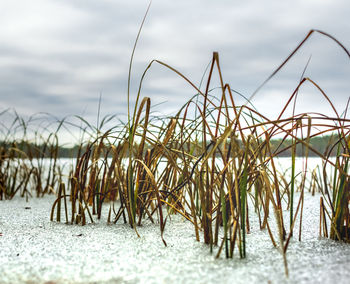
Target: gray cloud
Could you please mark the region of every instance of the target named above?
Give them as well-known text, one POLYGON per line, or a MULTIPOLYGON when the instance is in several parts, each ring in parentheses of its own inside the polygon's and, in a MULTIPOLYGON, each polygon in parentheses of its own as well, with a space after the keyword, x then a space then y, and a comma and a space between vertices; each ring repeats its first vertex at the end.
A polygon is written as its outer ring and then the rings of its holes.
MULTIPOLYGON (((11 107, 26 115, 37 112, 46 111, 59 117, 84 113, 88 119, 96 119, 98 95, 102 93, 102 114, 118 114, 125 117, 127 104, 127 72, 133 44, 148 1, 131 0, 127 1, 70 1, 36 0, 30 1, 4 0, 0 13, 2 27, 0 34, 0 99, 1 109, 11 107)), ((134 102, 140 76, 151 59, 159 59, 178 69, 198 85, 214 50, 219 51, 224 78, 235 89, 248 97, 288 55, 304 37, 311 28, 316 28, 329 32, 350 48, 349 23, 350 5, 347 0, 321 1, 251 1, 247 2, 223 0, 219 1, 201 0, 186 1, 154 0, 142 32, 135 56, 132 81, 132 100, 134 102)), ((341 49, 323 36, 315 34, 286 66, 254 99, 257 108, 274 117, 296 86, 308 57, 313 56, 305 74, 319 83, 341 109, 349 96, 349 79, 350 69, 349 60, 341 49), (271 99, 275 104, 271 108, 271 99)), ((153 104, 164 103, 155 110, 162 114, 175 111, 196 92, 166 68, 154 65, 146 77, 142 95, 151 97, 153 104)), ((305 87, 302 109, 315 108, 313 91, 305 87)), ((317 107, 322 112, 328 111, 328 106, 317 107)), ((214 80, 213 87, 218 86, 218 81, 214 80)), ((238 102, 243 103, 243 99, 237 97, 238 102)))

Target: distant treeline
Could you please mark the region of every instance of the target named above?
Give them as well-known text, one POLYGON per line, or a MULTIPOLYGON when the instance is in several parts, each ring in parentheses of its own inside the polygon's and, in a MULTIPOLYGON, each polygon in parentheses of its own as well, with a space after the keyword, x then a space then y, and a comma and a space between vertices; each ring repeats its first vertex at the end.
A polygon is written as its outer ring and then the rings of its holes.
POLYGON ((60 146, 53 144, 37 144, 24 141, 18 142, 0 142, 0 155, 7 155, 13 157, 30 158, 28 159, 44 157, 68 158, 77 157, 80 148, 80 152, 85 151, 86 147, 80 147, 76 145, 72 147, 66 147, 60 146))
MULTIPOLYGON (((0 142, 0 155, 5 153, 12 156, 26 158, 52 157, 63 158, 73 158, 78 156, 80 151, 80 155, 85 152, 87 146, 82 146, 76 145, 72 147, 67 147, 59 146, 54 144, 50 145, 46 144, 42 145, 43 144, 38 145, 33 143, 25 142, 0 142)), ((310 149, 308 155, 312 157, 319 156, 313 151, 313 149, 322 154, 331 152, 331 156, 335 156, 337 152, 337 147, 333 147, 339 139, 339 137, 335 135, 330 136, 310 138, 310 149)), ((292 140, 290 139, 285 140, 279 139, 270 140, 271 152, 277 156, 282 157, 287 157, 291 156, 292 150, 292 140)), ((296 147, 296 156, 300 157, 305 156, 305 151, 306 147, 300 142, 296 147)), ((202 154, 198 147, 194 147, 197 149, 193 153, 193 155, 198 156, 202 154)), ((146 144, 145 150, 148 148, 146 144)), ((191 146, 188 147, 190 150, 191 146)))
MULTIPOLYGON (((329 136, 311 138, 309 144, 310 148, 308 155, 313 157, 319 156, 314 150, 315 150, 319 153, 324 154, 327 152, 327 154, 331 153, 330 156, 337 156, 338 146, 336 143, 339 141, 339 136, 335 135, 329 136)), ((271 148, 273 153, 280 153, 276 156, 285 157, 290 157, 292 152, 292 140, 290 139, 282 141, 282 139, 271 140, 271 148), (279 152, 284 149, 287 149, 281 152, 279 152)), ((304 144, 298 143, 296 147, 296 156, 301 157, 305 156, 306 148, 304 144)))

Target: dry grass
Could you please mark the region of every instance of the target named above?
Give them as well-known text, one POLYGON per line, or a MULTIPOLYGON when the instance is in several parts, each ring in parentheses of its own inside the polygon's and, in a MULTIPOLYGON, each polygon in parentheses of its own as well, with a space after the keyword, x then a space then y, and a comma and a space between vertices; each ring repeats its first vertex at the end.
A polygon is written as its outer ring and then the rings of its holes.
MULTIPOLYGON (((218 54, 214 52, 204 92, 181 73, 165 63, 155 60, 150 63, 141 79, 135 110, 129 110, 128 122, 103 132, 100 126, 92 135, 86 134, 88 129, 95 129, 85 121, 86 127, 82 127, 85 139, 81 141, 76 164, 71 175, 66 180, 60 173, 57 163, 58 140, 57 131, 49 135, 47 140, 40 136, 38 131, 34 142, 25 139, 25 134, 20 141, 24 146, 19 147, 14 134, 5 136, 2 140, 0 163, 0 199, 10 199, 16 194, 29 197, 34 191, 38 197, 54 191, 58 196, 52 208, 51 220, 61 221, 63 212, 67 223, 83 225, 101 217, 102 206, 109 206, 107 223, 115 223, 121 221, 127 223, 136 231, 145 218, 159 224, 161 238, 166 246, 163 234, 168 214, 179 214, 192 223, 198 241, 203 240, 218 257, 223 253, 229 259, 236 253, 242 258, 246 257, 246 235, 250 230, 248 211, 253 211, 258 215, 261 230, 266 228, 274 246, 279 247, 284 259, 287 273, 286 253, 296 221, 302 222, 303 200, 306 184, 307 155, 312 151, 322 159, 324 166, 322 173, 315 171, 310 182, 314 191, 322 192, 320 216, 320 235, 337 240, 350 241, 349 206, 349 121, 345 115, 341 117, 326 94, 318 84, 309 78, 302 78, 276 120, 270 120, 248 105, 237 106, 230 85, 223 82, 218 54), (153 64, 159 64, 171 70, 191 85, 196 93, 174 116, 160 120, 151 116, 151 98, 141 98, 143 79, 153 64), (301 113, 285 118, 284 113, 297 97, 299 88, 306 83, 313 85, 328 102, 334 111, 334 118, 315 113, 301 113), (337 135, 337 141, 321 153, 312 147, 309 139, 327 134, 337 135), (281 170, 277 168, 276 157, 284 151, 291 151, 291 177, 280 175, 281 170), (298 144, 303 146, 305 159, 305 170, 298 174, 295 169, 295 150, 298 144), (212 76, 216 72, 219 78, 221 92, 219 98, 211 95, 212 76), (273 232, 270 225, 271 209, 278 227, 278 232, 273 232), (272 148, 271 141, 277 137, 283 137, 280 147, 272 148), (290 209, 289 225, 281 212, 290 209), (336 148, 338 154, 334 163, 330 154, 336 148), (326 169, 330 164, 335 171, 330 176, 326 169), (291 146, 283 147, 285 140, 292 140, 291 146), (44 169, 44 159, 48 159, 50 167, 44 169), (299 199, 295 200, 295 191, 301 192, 299 199), (327 229, 327 218, 330 225, 330 234, 327 229), (296 176, 300 176, 298 184, 296 176)), ((257 91, 280 70, 313 33, 319 33, 333 40, 350 56, 346 48, 337 40, 322 31, 312 30, 289 56, 271 75, 257 91)), ((11 129, 25 133, 28 126, 17 116, 10 129, 2 133, 11 133, 11 129), (22 125, 19 131, 16 123, 22 125)), ((58 129, 63 125, 58 123, 58 129)))

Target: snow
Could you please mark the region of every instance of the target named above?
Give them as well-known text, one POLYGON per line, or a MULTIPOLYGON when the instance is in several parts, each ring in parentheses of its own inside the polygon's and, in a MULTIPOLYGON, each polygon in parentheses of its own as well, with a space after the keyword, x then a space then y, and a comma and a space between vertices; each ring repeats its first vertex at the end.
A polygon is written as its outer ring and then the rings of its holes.
MULTIPOLYGON (((267 232, 259 230, 257 221, 251 207, 251 232, 247 237, 247 259, 240 260, 237 251, 233 259, 215 259, 215 254, 210 254, 208 245, 196 241, 193 226, 180 216, 173 216, 167 221, 164 236, 168 246, 164 246, 159 233, 159 225, 146 221, 143 226, 137 228, 140 238, 130 226, 122 223, 107 225, 105 216, 98 222, 84 226, 50 222, 49 217, 54 197, 46 197, 42 199, 33 198, 26 202, 24 198, 16 197, 11 201, 0 201, 0 283, 269 283, 343 283, 350 278, 350 245, 325 239, 318 239, 319 197, 306 196, 303 217, 302 243, 298 241, 296 235, 291 241, 287 254, 290 277, 285 276, 282 256, 277 249, 273 247, 267 232)), ((271 211, 271 224, 275 236, 278 236, 273 223, 274 215, 271 211)))

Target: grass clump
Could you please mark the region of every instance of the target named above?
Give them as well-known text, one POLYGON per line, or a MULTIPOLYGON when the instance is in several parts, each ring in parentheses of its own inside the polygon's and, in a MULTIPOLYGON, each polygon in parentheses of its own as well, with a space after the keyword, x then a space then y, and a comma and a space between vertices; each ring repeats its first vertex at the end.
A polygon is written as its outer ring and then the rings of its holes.
MULTIPOLYGON (((271 121, 248 104, 237 106, 231 86, 223 81, 218 52, 214 52, 204 90, 200 89, 181 73, 165 63, 155 60, 148 65, 141 79, 134 111, 128 110, 128 122, 102 132, 103 121, 93 134, 89 135, 87 129, 95 129, 81 118, 86 127, 81 127, 85 139, 79 143, 75 166, 65 179, 58 165, 58 136, 56 131, 49 135, 47 139, 32 142, 24 137, 19 141, 25 145, 20 147, 13 135, 8 135, 2 144, 0 160, 1 180, 0 199, 11 199, 18 191, 23 196, 30 196, 29 183, 38 196, 57 191, 57 198, 52 206, 51 219, 61 222, 63 212, 66 223, 84 225, 102 217, 102 206, 108 206, 107 223, 125 222, 136 231, 146 218, 159 225, 161 238, 166 246, 163 234, 168 216, 178 213, 193 224, 196 239, 207 244, 211 252, 216 251, 216 257, 233 258, 235 253, 245 259, 247 236, 250 232, 250 216, 253 211, 258 216, 260 229, 266 229, 273 245, 280 249, 288 273, 286 252, 298 217, 300 222, 299 241, 301 237, 303 206, 307 180, 308 157, 311 152, 323 161, 323 174, 313 172, 310 183, 322 194, 320 209, 320 235, 328 236, 326 218, 330 220, 330 239, 349 241, 350 230, 349 219, 349 139, 348 118, 340 116, 321 87, 309 78, 302 78, 276 119, 271 121), (155 63, 171 70, 191 85, 196 93, 174 116, 162 119, 151 116, 151 98, 141 98, 142 85, 146 74, 155 63), (315 87, 328 102, 334 111, 335 118, 313 113, 303 113, 285 117, 285 111, 297 99, 299 88, 308 83, 315 87), (284 175, 278 167, 277 157, 285 153, 291 153, 291 172, 284 175), (334 135, 323 152, 313 146, 311 141, 326 135, 334 135), (296 169, 296 150, 301 151, 306 165, 299 173, 296 169), (219 92, 214 94, 211 87, 215 71, 219 80, 219 92), (289 227, 283 215, 284 210, 289 210, 289 227), (333 176, 328 175, 327 166, 333 167, 333 176), (277 228, 274 232, 271 222, 275 222, 277 228), (330 156, 337 151, 335 161, 330 156), (295 192, 300 192, 298 201, 295 192)), ((317 32, 333 40, 350 56, 345 47, 330 35, 313 29, 298 46, 264 83, 271 79, 288 61, 312 34, 317 32)), ((17 116, 12 125, 23 121, 17 116)), ((24 134, 28 126, 22 123, 24 134)), ((35 137, 40 139, 39 130, 35 137)))

